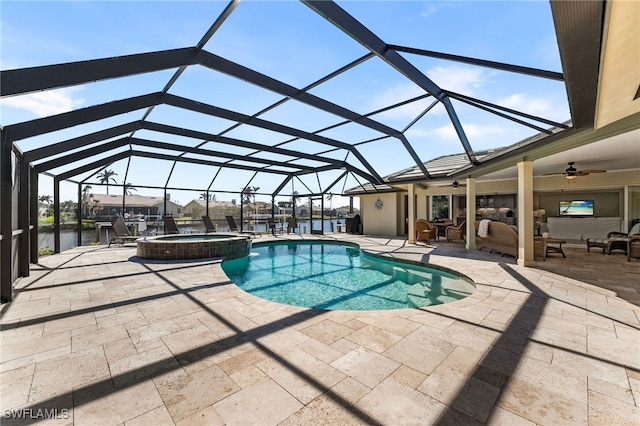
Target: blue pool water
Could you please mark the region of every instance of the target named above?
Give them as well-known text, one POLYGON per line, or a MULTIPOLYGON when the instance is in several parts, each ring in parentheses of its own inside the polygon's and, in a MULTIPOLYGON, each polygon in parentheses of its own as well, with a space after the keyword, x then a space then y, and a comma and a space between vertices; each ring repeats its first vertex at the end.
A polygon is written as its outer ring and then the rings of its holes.
POLYGON ((280 243, 254 244, 250 256, 222 262, 222 268, 231 281, 247 292, 267 300, 291 305, 328 310, 384 310, 435 305, 459 300, 470 295, 476 288, 470 281, 445 272, 415 265, 388 260, 361 252, 358 246, 323 242, 280 243))

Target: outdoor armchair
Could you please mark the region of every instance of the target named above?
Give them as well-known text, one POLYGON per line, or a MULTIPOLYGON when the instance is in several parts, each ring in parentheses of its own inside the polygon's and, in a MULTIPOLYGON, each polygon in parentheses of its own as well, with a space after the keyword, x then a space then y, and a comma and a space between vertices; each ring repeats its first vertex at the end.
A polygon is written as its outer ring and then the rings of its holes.
POLYGON ((415 221, 416 241, 427 241, 429 244, 432 239, 437 241, 438 237, 438 227, 434 225, 423 219, 418 219, 415 221))
POLYGON ((455 226, 448 226, 445 230, 445 235, 446 241, 459 241, 464 242, 466 230, 466 220, 463 220, 459 225, 455 226))

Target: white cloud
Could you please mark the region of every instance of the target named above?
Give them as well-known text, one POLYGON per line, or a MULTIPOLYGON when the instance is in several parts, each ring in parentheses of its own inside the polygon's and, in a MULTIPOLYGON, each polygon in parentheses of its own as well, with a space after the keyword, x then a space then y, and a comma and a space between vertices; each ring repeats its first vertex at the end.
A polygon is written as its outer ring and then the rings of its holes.
MULTIPOLYGON (((447 90, 473 96, 477 93, 480 88, 486 86, 489 81, 489 73, 479 68, 470 68, 454 65, 449 67, 439 66, 433 67, 426 71, 425 75, 440 87, 447 90)), ((376 110, 426 93, 423 89, 412 83, 406 83, 389 88, 373 98, 369 109, 376 110)), ((426 107, 433 102, 434 98, 427 99, 385 112, 381 116, 391 119, 406 122, 413 119, 423 112, 426 107)), ((429 112, 429 116, 445 114, 446 110, 440 104, 429 112)))
POLYGON ((548 100, 540 98, 527 98, 526 95, 517 93, 498 101, 497 103, 502 106, 534 115, 540 115, 544 116, 548 114, 549 111, 553 109, 552 103, 548 100))
MULTIPOLYGON (((466 124, 463 127, 466 135, 469 140, 480 140, 493 137, 507 133, 507 129, 503 127, 495 125, 488 125, 466 124)), ((452 124, 434 129, 434 134, 445 139, 458 139, 458 136, 452 124)))
POLYGON ((420 13, 421 18, 427 18, 435 14, 438 10, 438 9, 435 5, 431 4, 425 6, 420 13))
POLYGON ((479 88, 487 86, 489 73, 481 68, 473 67, 463 67, 455 65, 446 67, 442 66, 437 66, 433 67, 427 71, 426 75, 441 88, 446 90, 464 94, 470 96, 475 96, 479 88))
POLYGON ((82 89, 75 86, 75 88, 68 88, 46 91, 7 98, 0 101, 4 105, 19 109, 26 110, 32 113, 38 117, 42 117, 52 115, 68 112, 80 106, 84 103, 84 99, 74 97, 72 93, 82 89))

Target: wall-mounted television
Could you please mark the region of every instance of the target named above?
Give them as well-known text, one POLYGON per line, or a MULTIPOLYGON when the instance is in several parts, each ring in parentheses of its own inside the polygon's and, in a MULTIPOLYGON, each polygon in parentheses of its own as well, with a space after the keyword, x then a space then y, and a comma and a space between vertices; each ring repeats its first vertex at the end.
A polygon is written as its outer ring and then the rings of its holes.
POLYGON ((594 212, 594 200, 572 200, 570 201, 560 201, 560 216, 593 216, 594 212))

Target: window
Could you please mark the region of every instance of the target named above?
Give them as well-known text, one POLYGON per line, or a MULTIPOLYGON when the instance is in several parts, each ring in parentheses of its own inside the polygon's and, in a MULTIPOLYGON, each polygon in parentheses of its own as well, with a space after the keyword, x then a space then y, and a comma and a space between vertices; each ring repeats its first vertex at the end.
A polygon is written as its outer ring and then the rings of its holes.
POLYGON ((439 196, 432 196, 432 210, 433 220, 437 219, 450 218, 450 200, 448 195, 443 195, 439 196))

